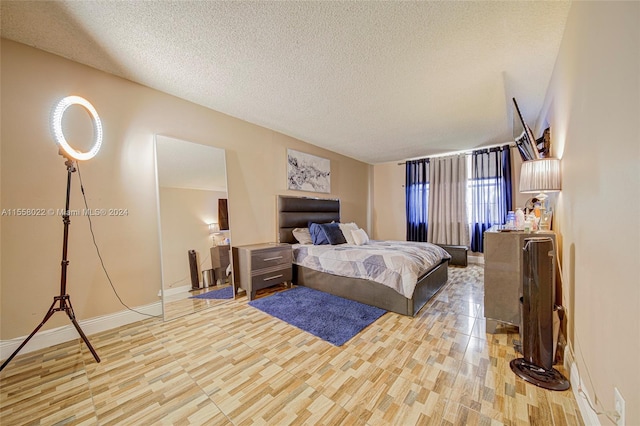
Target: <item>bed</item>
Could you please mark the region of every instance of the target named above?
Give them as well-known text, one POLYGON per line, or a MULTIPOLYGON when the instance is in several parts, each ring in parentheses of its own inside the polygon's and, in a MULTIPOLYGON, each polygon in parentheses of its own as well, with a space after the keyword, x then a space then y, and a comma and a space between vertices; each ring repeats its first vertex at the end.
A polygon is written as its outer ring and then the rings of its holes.
MULTIPOLYGON (((426 303, 445 285, 448 279, 448 267, 450 256, 445 251, 443 256, 429 269, 416 278, 416 282, 412 293, 409 298, 389 286, 369 279, 347 277, 321 271, 297 264, 294 253, 293 278, 294 284, 308 287, 408 316, 415 316, 426 303)), ((278 242, 293 244, 294 252, 298 242, 292 233, 295 228, 306 228, 310 222, 321 223, 340 222, 340 202, 336 199, 327 199, 285 196, 280 195, 277 202, 277 219, 278 242)))

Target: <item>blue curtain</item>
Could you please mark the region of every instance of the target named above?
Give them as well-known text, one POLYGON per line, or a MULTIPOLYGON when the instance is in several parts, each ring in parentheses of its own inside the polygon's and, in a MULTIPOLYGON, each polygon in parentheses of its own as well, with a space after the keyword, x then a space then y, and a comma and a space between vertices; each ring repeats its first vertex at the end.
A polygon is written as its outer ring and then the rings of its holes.
POLYGON ((406 201, 406 237, 407 241, 416 241, 427 242, 428 207, 429 191, 429 158, 406 161, 406 177, 405 181, 406 201))
POLYGON ((512 206, 512 192, 511 159, 509 144, 502 147, 473 151, 471 162, 471 171, 469 179, 469 189, 471 199, 470 210, 471 234, 471 250, 477 252, 483 252, 483 233, 492 226, 505 223, 507 214, 512 206))

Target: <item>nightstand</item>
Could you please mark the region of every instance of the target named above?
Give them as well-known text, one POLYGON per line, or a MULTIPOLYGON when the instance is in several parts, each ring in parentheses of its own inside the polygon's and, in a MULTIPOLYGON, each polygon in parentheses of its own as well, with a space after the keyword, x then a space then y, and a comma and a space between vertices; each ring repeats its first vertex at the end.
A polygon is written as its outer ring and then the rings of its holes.
POLYGON ((221 284, 226 281, 226 270, 230 263, 230 245, 218 245, 210 248, 211 259, 212 269, 214 270, 216 283, 221 284))
POLYGON ((236 246, 232 248, 234 262, 233 261, 234 277, 234 288, 237 293, 237 288, 242 288, 246 291, 249 301, 253 300, 258 290, 282 283, 291 282, 292 278, 292 250, 290 244, 268 243, 258 244, 240 246, 236 246))

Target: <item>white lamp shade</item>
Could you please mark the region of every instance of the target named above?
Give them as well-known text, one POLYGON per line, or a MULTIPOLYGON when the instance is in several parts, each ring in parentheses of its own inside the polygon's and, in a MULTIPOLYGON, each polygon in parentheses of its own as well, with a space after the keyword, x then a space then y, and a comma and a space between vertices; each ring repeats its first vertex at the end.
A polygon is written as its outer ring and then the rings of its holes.
POLYGON ((220 231, 220 228, 218 223, 211 223, 208 225, 209 229, 209 233, 212 234, 220 231))
POLYGON ((526 161, 522 164, 520 178, 520 192, 525 193, 550 192, 556 192, 561 190, 560 160, 556 158, 543 158, 529 161, 526 161))

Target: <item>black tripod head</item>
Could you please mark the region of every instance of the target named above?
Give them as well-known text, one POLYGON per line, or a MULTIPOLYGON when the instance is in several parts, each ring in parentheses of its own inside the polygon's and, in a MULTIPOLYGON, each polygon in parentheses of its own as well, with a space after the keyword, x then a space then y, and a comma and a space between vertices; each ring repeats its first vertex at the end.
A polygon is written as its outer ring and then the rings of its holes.
POLYGON ((69 172, 75 172, 76 170, 76 164, 75 162, 76 160, 69 156, 63 149, 59 148, 58 154, 64 157, 65 159, 65 165, 66 165, 69 172))

